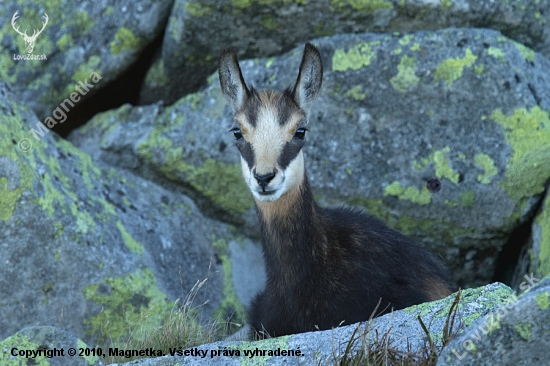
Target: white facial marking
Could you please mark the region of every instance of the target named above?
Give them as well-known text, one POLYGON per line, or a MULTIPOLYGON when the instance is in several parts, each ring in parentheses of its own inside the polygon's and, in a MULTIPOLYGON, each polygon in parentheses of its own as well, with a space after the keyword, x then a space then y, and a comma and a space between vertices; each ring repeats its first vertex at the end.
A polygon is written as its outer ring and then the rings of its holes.
POLYGON ((264 107, 259 110, 255 128, 248 124, 247 132, 243 138, 252 145, 255 158, 254 165, 251 170, 246 161, 241 157, 242 174, 254 197, 258 200, 264 202, 272 202, 277 200, 285 193, 299 185, 303 179, 304 171, 304 163, 302 150, 283 171, 278 164, 278 160, 286 143, 293 138, 294 132, 301 117, 292 116, 290 122, 281 127, 275 105, 267 102, 264 107), (263 175, 273 173, 275 171, 275 175, 264 188, 260 186, 253 174, 263 175))

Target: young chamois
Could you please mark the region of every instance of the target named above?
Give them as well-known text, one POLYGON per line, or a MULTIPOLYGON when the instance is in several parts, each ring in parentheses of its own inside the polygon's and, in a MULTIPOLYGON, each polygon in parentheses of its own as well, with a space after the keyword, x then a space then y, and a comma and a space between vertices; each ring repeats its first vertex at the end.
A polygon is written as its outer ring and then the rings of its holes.
POLYGON ((220 57, 219 74, 222 92, 234 112, 234 123, 231 129, 240 152, 243 176, 254 197, 261 230, 261 240, 267 275, 266 289, 257 294, 251 304, 249 319, 255 337, 285 335, 334 327, 366 320, 376 311, 376 315, 445 297, 455 289, 441 263, 424 248, 370 216, 349 208, 321 208, 315 202, 305 170, 302 148, 305 142, 309 111, 321 88, 323 70, 319 51, 308 42, 305 47, 296 83, 293 89, 282 93, 259 91, 246 86, 235 52, 232 48, 225 50, 220 57))

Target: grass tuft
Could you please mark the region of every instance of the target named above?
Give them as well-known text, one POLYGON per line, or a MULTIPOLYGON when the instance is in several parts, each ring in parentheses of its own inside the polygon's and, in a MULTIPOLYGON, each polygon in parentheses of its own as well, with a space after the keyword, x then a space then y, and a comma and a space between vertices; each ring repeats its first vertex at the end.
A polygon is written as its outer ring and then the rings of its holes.
MULTIPOLYGON (((184 300, 182 305, 178 305, 179 299, 175 301, 172 311, 168 312, 160 327, 150 329, 140 325, 129 327, 127 335, 111 340, 109 347, 124 350, 144 350, 150 348, 157 350, 162 350, 164 354, 169 354, 170 349, 179 350, 217 341, 223 332, 221 323, 213 321, 202 325, 199 319, 200 309, 206 302, 198 306, 192 305, 197 294, 207 281, 206 277, 201 281, 197 281, 184 300)), ((135 356, 112 356, 106 355, 105 364, 129 362, 143 357, 135 356)), ((148 310, 140 314, 143 321, 151 314, 156 314, 155 306, 153 302, 148 310)))
POLYGON ((435 366, 438 358, 441 352, 458 333, 459 329, 455 328, 457 323, 457 318, 458 306, 461 296, 461 289, 456 294, 455 298, 447 314, 443 330, 443 338, 441 346, 436 345, 431 336, 429 331, 419 315, 417 318, 426 336, 424 347, 420 351, 413 352, 409 344, 407 351, 400 350, 392 346, 391 327, 386 333, 379 335, 378 330, 374 329, 375 335, 373 343, 368 336, 373 330, 370 326, 373 317, 371 317, 363 328, 363 323, 359 323, 347 344, 343 355, 339 357, 335 355, 329 360, 328 364, 335 364, 341 366, 380 366, 385 365, 398 366, 435 366))

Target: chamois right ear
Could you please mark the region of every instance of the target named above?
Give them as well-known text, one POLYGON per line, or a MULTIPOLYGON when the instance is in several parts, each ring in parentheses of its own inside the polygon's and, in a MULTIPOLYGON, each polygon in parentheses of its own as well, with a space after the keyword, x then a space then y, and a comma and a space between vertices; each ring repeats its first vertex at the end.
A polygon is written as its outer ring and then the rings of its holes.
POLYGON ((222 52, 220 58, 219 69, 218 69, 221 88, 224 96, 234 112, 237 112, 244 104, 250 92, 245 83, 238 61, 235 49, 231 47, 222 52))

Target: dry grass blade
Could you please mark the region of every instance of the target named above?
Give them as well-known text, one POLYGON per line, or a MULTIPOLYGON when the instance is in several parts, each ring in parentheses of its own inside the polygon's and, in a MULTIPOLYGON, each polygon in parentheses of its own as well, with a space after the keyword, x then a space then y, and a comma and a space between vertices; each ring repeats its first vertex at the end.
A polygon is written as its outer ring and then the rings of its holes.
POLYGON ((426 342, 423 349, 413 353, 409 344, 407 351, 400 350, 391 346, 391 328, 380 336, 375 328, 375 336, 373 341, 368 335, 372 330, 365 326, 365 330, 361 330, 362 322, 356 327, 346 345, 345 350, 341 358, 337 359, 333 357, 329 364, 336 364, 342 366, 380 366, 385 365, 398 366, 432 366, 436 364, 440 353, 445 346, 456 336, 458 329, 455 329, 457 317, 458 307, 461 297, 461 289, 456 294, 447 314, 442 332, 443 336, 441 347, 434 342, 432 335, 420 316, 417 317, 421 327, 426 335, 426 342), (357 350, 359 341, 361 339, 361 348, 357 350))
MULTIPOLYGON (((207 278, 201 281, 197 281, 186 297, 182 305, 178 306, 179 300, 175 301, 172 311, 168 313, 159 327, 151 329, 145 329, 140 326, 135 326, 130 328, 127 336, 116 339, 111 342, 111 349, 116 347, 122 350, 141 350, 152 348, 155 350, 161 350, 167 355, 170 349, 177 350, 184 349, 203 344, 218 341, 222 327, 218 323, 211 322, 205 325, 201 324, 198 318, 199 309, 203 304, 197 306, 193 306, 193 301, 199 291, 207 281, 207 278)), ((106 364, 128 362, 141 357, 131 357, 111 356, 106 359, 106 364)), ((154 314, 155 308, 154 304, 141 314, 141 318, 146 319, 150 314, 154 314)))

